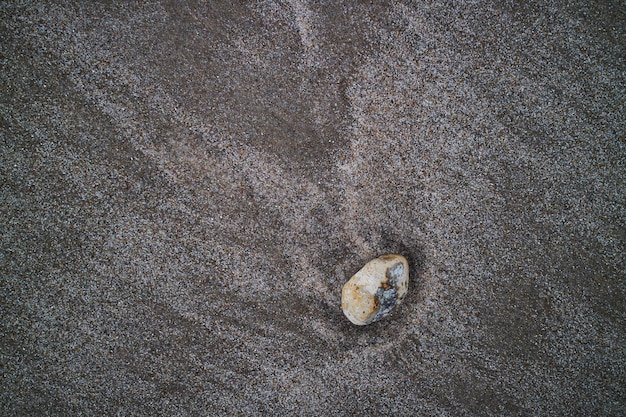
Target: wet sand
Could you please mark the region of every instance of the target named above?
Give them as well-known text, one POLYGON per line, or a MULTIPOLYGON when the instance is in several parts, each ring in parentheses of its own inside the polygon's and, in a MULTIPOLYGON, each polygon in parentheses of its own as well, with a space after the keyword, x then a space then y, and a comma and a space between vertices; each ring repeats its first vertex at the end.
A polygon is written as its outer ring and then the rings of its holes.
POLYGON ((503 4, 498 2, 289 2, 134 2, 118 7, 105 2, 3 2, 0 6, 0 300, 0 415, 414 415, 463 416, 626 415, 626 82, 626 8, 618 2, 503 4), (371 258, 395 252, 409 259, 411 280, 408 297, 388 318, 366 327, 353 326, 341 313, 341 286, 371 258))

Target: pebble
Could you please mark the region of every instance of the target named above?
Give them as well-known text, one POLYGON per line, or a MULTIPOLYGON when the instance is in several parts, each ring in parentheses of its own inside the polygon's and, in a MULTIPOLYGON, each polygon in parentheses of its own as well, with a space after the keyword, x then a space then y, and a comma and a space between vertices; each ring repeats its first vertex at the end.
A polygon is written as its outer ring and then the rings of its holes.
POLYGON ((409 269, 407 260, 401 255, 390 254, 381 256, 369 262, 350 279, 344 286, 342 290, 342 309, 346 317, 355 325, 366 325, 379 320, 388 314, 397 305, 401 302, 407 293, 409 277, 409 269))

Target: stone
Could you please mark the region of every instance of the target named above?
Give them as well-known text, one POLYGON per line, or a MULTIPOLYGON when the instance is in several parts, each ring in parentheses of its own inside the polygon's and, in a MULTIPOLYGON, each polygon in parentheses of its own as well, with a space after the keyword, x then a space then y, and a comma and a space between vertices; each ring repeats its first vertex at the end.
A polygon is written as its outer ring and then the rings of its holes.
POLYGON ((396 305, 400 304, 407 292, 409 279, 409 268, 407 260, 402 255, 388 254, 379 257, 369 262, 350 279, 344 286, 342 290, 342 309, 346 317, 355 325, 366 325, 379 320, 387 315, 396 305))

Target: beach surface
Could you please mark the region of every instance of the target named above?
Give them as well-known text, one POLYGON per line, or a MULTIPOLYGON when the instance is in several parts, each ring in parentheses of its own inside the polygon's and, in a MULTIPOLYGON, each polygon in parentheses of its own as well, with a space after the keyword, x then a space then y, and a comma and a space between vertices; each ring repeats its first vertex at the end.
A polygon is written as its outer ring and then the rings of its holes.
POLYGON ((156 1, 113 2, 101 1, 4 1, 0 5, 0 414, 6 416, 170 416, 365 415, 380 416, 626 416, 626 7, 623 2, 371 1, 156 1), (364 327, 352 325, 341 311, 341 288, 369 260, 391 252, 407 257, 410 267, 409 293, 402 304, 383 320, 364 327))

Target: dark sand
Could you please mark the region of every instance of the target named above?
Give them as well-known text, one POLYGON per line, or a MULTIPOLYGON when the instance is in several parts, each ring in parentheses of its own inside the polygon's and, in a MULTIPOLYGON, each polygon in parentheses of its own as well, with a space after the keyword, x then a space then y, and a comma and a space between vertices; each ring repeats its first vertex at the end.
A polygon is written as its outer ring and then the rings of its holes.
POLYGON ((438 2, 267 1, 137 2, 116 7, 107 2, 7 1, 0 3, 0 167, 1 241, 0 414, 4 416, 85 415, 314 415, 523 416, 626 415, 626 6, 621 2, 438 2), (369 259, 392 251, 405 255, 411 263, 411 288, 405 303, 384 320, 362 329, 349 323, 340 310, 340 287, 369 259))

